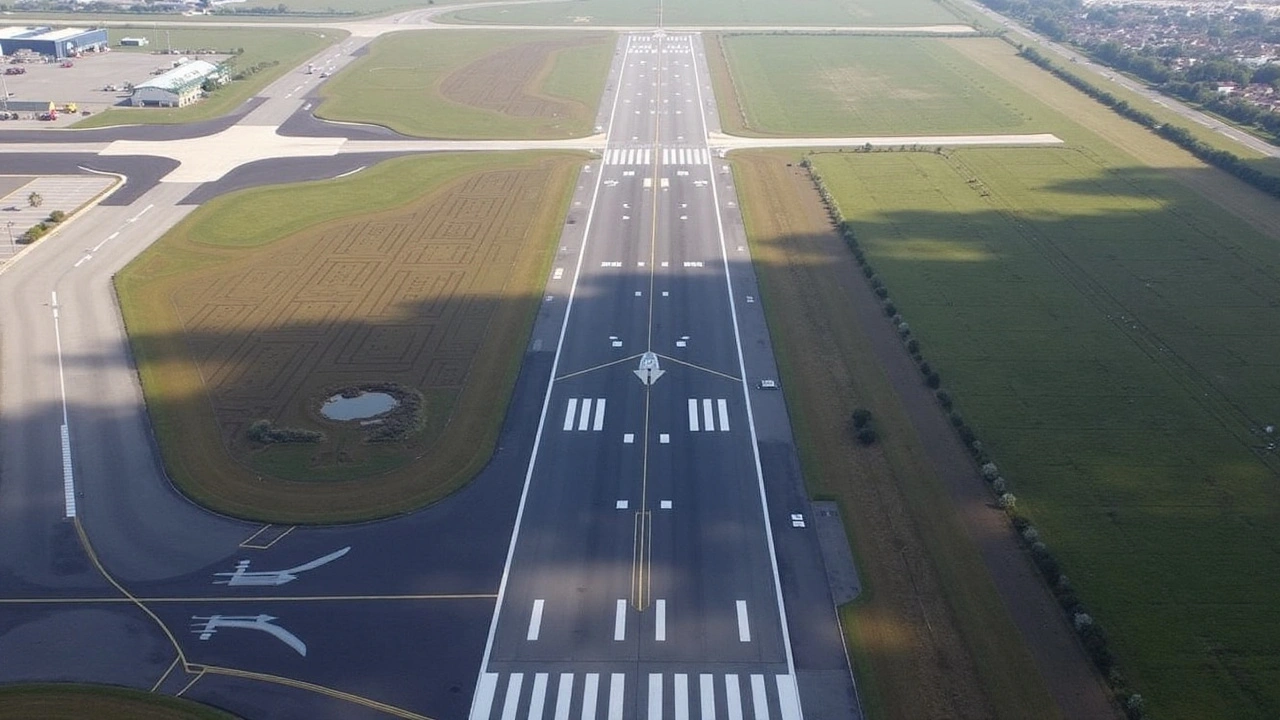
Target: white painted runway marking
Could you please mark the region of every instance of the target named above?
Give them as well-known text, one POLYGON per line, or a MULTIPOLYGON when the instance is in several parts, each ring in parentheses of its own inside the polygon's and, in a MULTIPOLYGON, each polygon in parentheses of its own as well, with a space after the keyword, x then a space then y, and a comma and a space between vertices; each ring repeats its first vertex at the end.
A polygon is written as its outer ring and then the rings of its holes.
POLYGON ((553 280, 559 280, 563 278, 564 272, 564 268, 560 267, 555 269, 553 275, 553 280))
POLYGON ((662 714, 663 678, 661 673, 649 673, 649 680, 648 703, 648 716, 649 720, 661 720, 662 714))
POLYGON ((625 599, 619 599, 616 604, 615 615, 614 641, 623 641, 625 637, 627 602, 625 599))
POLYGON ((608 711, 608 720, 623 720, 623 710, 625 686, 625 673, 612 673, 610 680, 610 687, 608 711))
POLYGON ((712 399, 703 399, 703 425, 708 431, 715 430, 715 425, 712 404, 712 399))
POLYGON ((736 601, 738 632, 740 642, 750 642, 751 638, 747 608, 747 604, 745 600, 736 601))
POLYGON ((535 676, 530 707, 528 717, 531 720, 542 720, 548 681, 548 673, 537 673, 535 676))
POLYGON ((673 500, 661 500, 660 503, 660 509, 669 510, 673 508, 673 500))
POLYGON ((673 690, 675 706, 675 720, 688 720, 689 716, 688 697, 688 678, 686 674, 680 673, 674 675, 673 682, 673 690))
POLYGON ((488 720, 494 697, 499 677, 499 673, 483 673, 477 686, 475 698, 469 720, 488 720))
POLYGON ((691 432, 695 432, 699 431, 698 411, 698 406, 697 399, 691 398, 688 401, 688 414, 689 428, 691 432))
POLYGON ((586 673, 581 719, 584 720, 595 720, 595 716, 598 699, 599 673, 586 673))
POLYGON ((606 399, 601 398, 596 401, 596 407, 593 421, 592 430, 597 432, 603 430, 604 415, 606 403, 606 399))
POLYGON ((657 599, 655 602, 655 641, 662 642, 666 640, 666 608, 665 599, 657 599))
POLYGON ((720 427, 720 431, 729 431, 729 424, 727 402, 724 398, 717 401, 720 427))
POLYGON ((756 720, 770 720, 769 708, 767 700, 765 680, 764 676, 760 674, 752 674, 751 680, 753 707, 756 720))
POLYGON ((544 605, 544 599, 535 599, 532 608, 527 635, 527 641, 533 641, 538 640, 544 605))
POLYGON ((782 720, 801 720, 802 716, 794 675, 778 675, 776 679, 778 689, 782 720))
POLYGON ((713 676, 710 674, 702 674, 699 676, 701 720, 715 720, 715 705, 713 681, 713 676))
POLYGON ((512 673, 509 680, 502 713, 501 720, 515 720, 518 706, 520 692, 523 682, 523 673, 512 673))
POLYGON ((622 510, 628 509, 629 505, 629 500, 617 500, 615 504, 615 509, 622 510))
POLYGON ((660 444, 670 444, 670 435, 666 433, 662 433, 658 435, 660 444))
POLYGON ((578 402, 578 398, 570 398, 566 412, 563 429, 565 431, 572 431, 578 402))
POLYGON ((623 440, 624 444, 633 444, 635 439, 634 433, 624 433, 623 440))
POLYGON ((555 713, 555 720, 568 720, 570 712, 570 706, 572 697, 573 673, 561 673, 557 693, 557 697, 555 713))
POLYGON ((725 677, 725 684, 727 707, 729 720, 743 720, 742 707, 739 682, 737 674, 727 674, 725 677))
POLYGON ((590 412, 592 404, 592 399, 586 398, 581 401, 577 431, 585 431, 587 430, 590 418, 590 412))

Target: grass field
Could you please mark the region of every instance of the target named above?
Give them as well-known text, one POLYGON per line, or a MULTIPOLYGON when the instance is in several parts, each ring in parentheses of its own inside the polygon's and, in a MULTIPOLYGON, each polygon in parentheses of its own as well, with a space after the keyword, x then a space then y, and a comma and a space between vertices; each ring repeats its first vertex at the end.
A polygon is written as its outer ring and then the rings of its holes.
MULTIPOLYGON (((1280 567, 1274 560, 1280 510, 1273 490, 1280 464, 1261 428, 1275 422, 1280 386, 1280 251, 1280 205, 1201 163, 1016 57, 1006 44, 987 39, 933 41, 982 64, 985 70, 923 63, 886 64, 890 87, 915 87, 919 76, 958 76, 969 81, 946 84, 958 106, 979 81, 987 98, 1025 118, 1021 131, 1054 132, 1069 142, 1061 149, 962 150, 946 156, 929 153, 822 154, 814 159, 869 254, 962 412, 1013 482, 1021 509, 1032 518, 1109 635, 1123 670, 1157 718, 1262 718, 1280 715, 1280 614, 1275 610, 1280 567)), ((767 130, 781 134, 869 130, 856 116, 837 123, 840 108, 876 100, 857 88, 840 98, 802 92, 794 83, 738 79, 748 108, 805 105, 809 117, 830 118, 821 129, 782 112, 767 130), (774 87, 775 97, 749 90, 774 87)), ((920 109, 893 103, 887 129, 914 127, 920 109)), ((787 69, 781 48, 747 71, 765 75, 787 69)), ((872 54, 864 39, 850 39, 842 58, 852 64, 872 54)))
MULTIPOLYGON (((805 135, 820 136, 874 134, 999 133, 1028 131, 1030 119, 1018 106, 998 78, 963 57, 949 45, 936 39, 850 36, 729 35, 720 39, 742 107, 730 102, 720 103, 722 124, 727 132, 754 135, 805 135)), ((709 54, 714 54, 715 40, 709 40, 709 54)))
POLYGON ((595 33, 479 31, 466 33, 422 32, 399 33, 376 40, 368 55, 340 73, 321 89, 324 99, 315 112, 326 119, 379 124, 408 135, 444 138, 562 138, 589 135, 593 130, 596 106, 602 93, 615 41, 613 34, 595 33))
POLYGON ((458 488, 487 462, 501 424, 580 157, 562 154, 461 155, 392 160, 347 179, 244 191, 205 204, 120 273, 117 287, 152 419, 170 475, 184 492, 204 504, 233 515, 277 522, 314 522, 370 518, 418 507, 458 488), (392 383, 422 394, 422 428, 394 442, 368 442, 364 426, 326 422, 316 412, 321 400, 341 388, 369 382, 392 383), (280 427, 322 431, 322 442, 264 445, 249 439, 248 426, 263 418, 280 427))
POLYGON ((823 26, 924 24, 957 22, 957 17, 939 3, 922 0, 807 0, 783 3, 767 0, 598 0, 577 1, 534 5, 465 9, 448 15, 445 19, 461 22, 516 24, 615 24, 656 26, 660 15, 664 26, 716 24, 725 25, 790 25, 823 26))
MULTIPOLYGON (((854 309, 868 292, 858 285, 859 268, 836 233, 793 152, 776 151, 733 154, 734 175, 743 198, 744 217, 809 490, 814 496, 834 498, 840 503, 865 587, 862 598, 842 609, 842 619, 858 675, 860 694, 871 718, 1052 718, 1058 715, 1023 641, 995 590, 988 572, 925 451, 925 440, 913 426, 882 365, 870 358, 873 331, 887 329, 872 297, 869 322, 854 309), (855 406, 872 410, 882 440, 872 449, 857 444, 848 429, 847 418, 855 406)), ((891 347, 901 353, 896 337, 888 338, 891 347)))
POLYGON ((97 720, 234 720, 235 716, 192 701, 117 687, 60 684, 0 686, 0 720, 81 720, 88 717, 97 720))
MULTIPOLYGON (((221 51, 242 47, 245 52, 234 59, 236 68, 247 68, 263 62, 279 63, 242 81, 235 82, 215 91, 206 99, 183 108, 113 108, 80 121, 73 127, 86 128, 133 124, 177 124, 211 119, 230 112, 281 75, 293 69, 308 57, 346 36, 346 32, 337 30, 311 31, 265 28, 261 29, 221 28, 154 28, 148 25, 108 29, 108 35, 114 47, 120 37, 140 34, 155 38, 151 47, 134 50, 123 49, 119 52, 149 52, 157 47, 164 48, 166 41, 175 49, 196 49, 207 48, 221 51)), ((156 56, 161 63, 165 56, 156 56)))

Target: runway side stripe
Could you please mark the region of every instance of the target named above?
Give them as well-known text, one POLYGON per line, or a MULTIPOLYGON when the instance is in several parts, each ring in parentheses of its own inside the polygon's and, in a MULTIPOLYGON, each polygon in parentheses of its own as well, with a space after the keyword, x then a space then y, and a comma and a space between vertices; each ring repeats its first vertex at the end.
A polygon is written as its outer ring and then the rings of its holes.
POLYGON ((497 686, 499 674, 495 673, 483 673, 478 684, 470 715, 470 720, 488 720, 497 686))
POLYGON ((573 428, 576 412, 578 402, 578 398, 570 398, 568 404, 563 427, 563 431, 571 431, 573 428))
POLYGON ((60 433, 64 482, 64 510, 66 518, 74 518, 77 513, 73 471, 71 457, 71 449, 68 424, 62 424, 60 433))
POLYGON ((520 697, 520 692, 523 682, 523 673, 512 673, 509 679, 502 712, 501 720, 516 720, 516 714, 520 697))

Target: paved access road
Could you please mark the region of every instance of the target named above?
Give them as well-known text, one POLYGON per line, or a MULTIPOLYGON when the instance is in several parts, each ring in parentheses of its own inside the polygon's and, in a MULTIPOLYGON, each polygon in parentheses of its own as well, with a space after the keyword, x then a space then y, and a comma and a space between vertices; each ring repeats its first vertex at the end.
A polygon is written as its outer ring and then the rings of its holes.
POLYGON ((776 374, 727 168, 707 144, 716 114, 699 34, 658 32, 622 36, 600 125, 608 130, 602 165, 588 165, 569 222, 586 224, 584 238, 565 242, 549 288, 571 288, 514 536, 470 720, 523 717, 644 718, 799 718, 810 696, 820 717, 855 717, 859 711, 813 534, 790 526, 790 513, 808 514, 780 395, 757 385, 776 374), (791 637, 798 625, 805 640, 802 659, 791 637))

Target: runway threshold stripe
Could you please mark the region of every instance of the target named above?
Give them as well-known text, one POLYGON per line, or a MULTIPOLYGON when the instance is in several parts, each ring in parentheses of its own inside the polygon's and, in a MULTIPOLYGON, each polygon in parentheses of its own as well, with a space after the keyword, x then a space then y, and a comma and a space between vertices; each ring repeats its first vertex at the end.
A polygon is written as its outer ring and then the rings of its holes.
POLYGON ((625 689, 625 673, 612 673, 610 680, 610 686, 608 706, 608 720, 623 720, 623 713, 625 689))
POLYGON ((801 711, 794 677, 787 675, 778 675, 776 679, 778 689, 782 720, 801 720, 801 711))
POLYGON ((623 641, 625 638, 626 614, 627 610, 627 601, 624 599, 618 599, 616 604, 615 617, 614 641, 623 641))
POLYGON ((715 428, 712 399, 703 399, 703 427, 707 430, 712 432, 715 428))
POLYGON ((537 673, 535 677, 528 717, 532 719, 542 720, 543 716, 549 673, 537 673))
POLYGON ((752 674, 751 679, 753 706, 756 720, 770 720, 769 709, 767 699, 765 679, 763 675, 759 674, 752 674))
POLYGON ((599 677, 599 673, 587 673, 585 679, 585 685, 581 715, 582 720, 595 720, 596 709, 598 701, 599 677))
POLYGON ((665 599, 659 599, 655 601, 655 641, 662 642, 666 641, 666 610, 665 599))
POLYGON ((499 677, 498 673, 483 673, 476 690, 476 695, 469 720, 488 720, 490 715, 499 677))
POLYGON ((701 720, 715 720, 715 705, 713 676, 710 674, 703 674, 699 675, 701 720))
POLYGON ((688 401, 688 411, 690 431, 695 432, 699 431, 698 410, 698 406, 697 399, 691 398, 688 401))
POLYGON ((544 603, 544 599, 535 599, 533 605, 527 635, 527 641, 533 641, 538 640, 542 618, 544 603))
POLYGON ((581 409, 578 422, 578 431, 585 431, 587 430, 590 418, 590 412, 592 403, 592 399, 588 398, 584 398, 581 403, 581 409))
POLYGON ((689 720, 688 691, 688 676, 682 673, 674 674, 673 683, 674 707, 674 720, 689 720))
POLYGON ((596 406, 592 428, 593 431, 601 431, 603 427, 604 417, 606 402, 606 398, 601 398, 596 400, 596 406))
POLYGON ((662 714, 663 678, 661 673, 650 673, 649 678, 648 701, 648 716, 649 720, 661 720, 662 714))
POLYGON ((570 706, 572 698, 573 677, 573 673, 561 673, 558 687, 555 713, 554 720, 568 720, 570 715, 570 706))
POLYGON ((727 407, 727 401, 724 399, 718 399, 718 412, 720 425, 719 430, 725 432, 729 431, 729 417, 727 407))
POLYGON ((740 642, 750 642, 751 636, 747 611, 747 604, 745 600, 738 600, 736 603, 738 630, 740 642))
POLYGON ((737 674, 727 674, 725 677, 726 700, 729 720, 743 720, 743 716, 739 681, 737 674))
POLYGON ((572 397, 569 401, 564 421, 563 430, 566 431, 571 431, 573 428, 574 421, 576 414, 578 399, 572 397))
POLYGON ((523 673, 511 673, 505 696, 501 720, 516 720, 516 714, 518 707, 520 696, 520 692, 523 682, 523 673))

